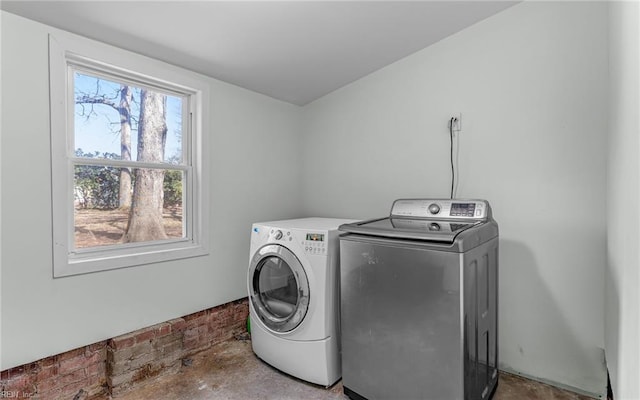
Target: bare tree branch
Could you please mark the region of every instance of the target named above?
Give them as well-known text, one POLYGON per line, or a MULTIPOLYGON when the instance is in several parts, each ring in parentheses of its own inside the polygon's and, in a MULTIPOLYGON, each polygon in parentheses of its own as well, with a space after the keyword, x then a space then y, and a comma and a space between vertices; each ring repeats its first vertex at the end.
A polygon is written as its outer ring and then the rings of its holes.
POLYGON ((109 106, 118 111, 119 107, 112 99, 110 99, 103 95, 90 95, 84 94, 78 97, 75 102, 77 104, 103 104, 109 106))

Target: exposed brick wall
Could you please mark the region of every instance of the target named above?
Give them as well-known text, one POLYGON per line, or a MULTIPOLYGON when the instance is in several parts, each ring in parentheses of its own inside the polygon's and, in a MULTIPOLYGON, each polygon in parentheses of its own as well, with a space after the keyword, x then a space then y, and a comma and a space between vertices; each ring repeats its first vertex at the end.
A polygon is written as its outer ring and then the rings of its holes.
POLYGON ((238 333, 246 331, 246 321, 249 311, 247 298, 241 301, 228 303, 226 307, 218 307, 206 310, 183 317, 185 322, 184 339, 184 348, 185 356, 191 355, 211 347, 211 346, 231 338, 238 333))
POLYGON ((183 319, 179 318, 118 337, 109 340, 107 351, 107 380, 111 394, 116 395, 128 390, 139 382, 152 377, 177 372, 180 368, 183 355, 183 333, 186 325, 183 319))
POLYGON ((0 372, 0 398, 64 399, 73 399, 77 400, 104 395, 106 391, 105 362, 107 351, 107 342, 103 341, 44 359, 28 364, 0 372))
POLYGON ((249 314, 247 298, 172 320, 107 340, 0 372, 0 398, 26 398, 46 400, 74 400, 101 399, 111 395, 116 397, 148 379, 177 372, 192 355, 246 331, 246 319, 249 314))

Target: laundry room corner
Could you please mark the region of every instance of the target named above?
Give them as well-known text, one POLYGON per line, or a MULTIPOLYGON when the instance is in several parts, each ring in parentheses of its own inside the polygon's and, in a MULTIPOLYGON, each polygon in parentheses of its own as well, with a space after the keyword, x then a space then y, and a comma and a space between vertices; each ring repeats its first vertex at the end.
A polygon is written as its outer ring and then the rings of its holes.
POLYGON ((500 367, 602 397, 607 384, 602 352, 604 345, 604 293, 602 281, 606 250, 606 215, 592 211, 605 209, 606 134, 607 54, 607 7, 606 3, 523 2, 361 79, 303 107, 305 132, 304 165, 308 168, 331 154, 326 173, 302 186, 306 214, 361 218, 387 214, 394 198, 448 197, 451 177, 448 122, 452 115, 462 114, 462 129, 457 136, 459 141, 458 197, 489 199, 501 231, 500 278, 500 367))

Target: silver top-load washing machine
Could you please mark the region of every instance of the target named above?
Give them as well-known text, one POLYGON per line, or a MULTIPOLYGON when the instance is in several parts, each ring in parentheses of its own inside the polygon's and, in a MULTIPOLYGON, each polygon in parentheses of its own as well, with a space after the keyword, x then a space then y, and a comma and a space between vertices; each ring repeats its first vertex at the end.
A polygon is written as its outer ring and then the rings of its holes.
POLYGON ((483 200, 403 199, 394 201, 389 217, 341 225, 339 229, 347 233, 340 237, 341 314, 343 383, 345 394, 354 399, 443 399, 480 400, 490 398, 497 384, 498 336, 498 225, 493 219, 489 203, 483 200))

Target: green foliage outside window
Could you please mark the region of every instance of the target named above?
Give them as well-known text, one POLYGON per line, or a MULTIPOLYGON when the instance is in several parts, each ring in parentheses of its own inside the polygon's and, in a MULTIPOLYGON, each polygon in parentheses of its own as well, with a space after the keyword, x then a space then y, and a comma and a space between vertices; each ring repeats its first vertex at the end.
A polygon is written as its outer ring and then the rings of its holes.
MULTIPOLYGON (((76 206, 82 208, 114 209, 119 207, 119 186, 120 168, 106 166, 84 165, 76 165, 74 179, 76 206)), ((90 153, 84 153, 82 149, 76 149, 76 157, 92 158, 97 157, 112 159, 119 159, 120 155, 113 153, 102 153, 98 152, 90 153)))

